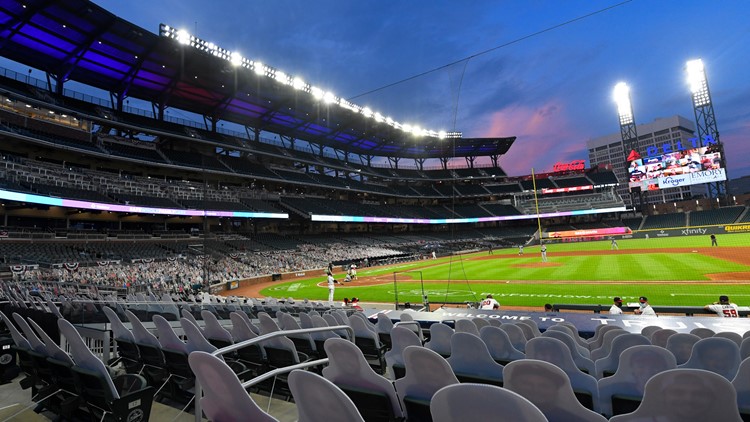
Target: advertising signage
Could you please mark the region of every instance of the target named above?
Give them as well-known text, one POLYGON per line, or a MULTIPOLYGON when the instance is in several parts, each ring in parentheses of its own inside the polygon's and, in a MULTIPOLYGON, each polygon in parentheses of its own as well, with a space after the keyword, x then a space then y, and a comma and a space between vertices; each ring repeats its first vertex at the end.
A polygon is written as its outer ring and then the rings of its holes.
POLYGON ((636 157, 628 162, 629 184, 630 189, 637 187, 644 191, 665 189, 707 183, 717 182, 726 180, 726 172, 722 165, 721 149, 713 145, 707 147, 703 147, 667 153, 660 155, 644 158, 636 157))

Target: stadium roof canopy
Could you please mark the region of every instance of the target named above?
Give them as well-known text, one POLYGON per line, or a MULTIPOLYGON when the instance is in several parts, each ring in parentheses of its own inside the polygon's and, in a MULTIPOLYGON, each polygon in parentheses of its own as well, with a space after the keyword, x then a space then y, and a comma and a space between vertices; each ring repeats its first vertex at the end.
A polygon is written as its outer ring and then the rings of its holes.
POLYGON ((433 136, 419 136, 366 116, 362 109, 352 109, 324 103, 320 97, 245 67, 233 65, 231 61, 182 43, 176 39, 153 33, 120 18, 87 0, 4 0, 0 5, 0 50, 5 57, 45 72, 57 81, 54 89, 62 93, 62 82, 72 80, 110 92, 122 103, 124 98, 130 97, 152 102, 161 108, 172 107, 203 115, 214 125, 221 120, 238 123, 259 132, 266 131, 359 155, 410 158, 440 158, 502 155, 508 151, 516 137, 443 139, 433 136))

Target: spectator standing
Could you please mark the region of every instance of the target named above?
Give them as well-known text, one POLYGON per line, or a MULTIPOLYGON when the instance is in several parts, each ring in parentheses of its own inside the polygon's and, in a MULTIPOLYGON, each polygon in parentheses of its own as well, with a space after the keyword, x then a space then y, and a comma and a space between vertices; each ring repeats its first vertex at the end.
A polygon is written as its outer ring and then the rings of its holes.
POLYGON ((720 317, 736 318, 739 317, 739 310, 737 305, 730 302, 728 296, 724 295, 721 295, 718 302, 714 302, 713 304, 707 305, 704 307, 705 309, 716 313, 720 317))
POLYGON ((634 311, 635 314, 645 316, 657 316, 655 312, 648 302, 647 297, 641 296, 639 299, 639 308, 634 311))
POLYGON ((621 315, 623 314, 622 307, 622 299, 619 297, 614 297, 613 300, 613 304, 610 309, 609 312, 610 315, 621 315))

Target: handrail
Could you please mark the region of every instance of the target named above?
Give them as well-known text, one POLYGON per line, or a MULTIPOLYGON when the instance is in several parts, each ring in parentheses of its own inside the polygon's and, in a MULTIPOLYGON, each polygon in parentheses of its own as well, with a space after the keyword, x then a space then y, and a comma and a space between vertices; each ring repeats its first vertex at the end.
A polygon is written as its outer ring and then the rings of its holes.
MULTIPOLYGON (((350 341, 354 342, 355 336, 353 328, 347 325, 339 325, 341 326, 318 327, 293 330, 280 331, 276 331, 218 349, 210 354, 217 356, 232 352, 241 349, 250 345, 260 343, 273 338, 291 335, 340 330, 346 330, 350 336, 350 341)), ((249 380, 242 384, 243 388, 247 388, 255 384, 278 374, 289 372, 295 369, 299 369, 328 362, 328 358, 297 364, 282 368, 278 368, 249 380)), ((195 385, 195 406, 194 410, 196 422, 201 422, 203 413, 200 401, 202 390, 199 379, 196 376, 195 385)))

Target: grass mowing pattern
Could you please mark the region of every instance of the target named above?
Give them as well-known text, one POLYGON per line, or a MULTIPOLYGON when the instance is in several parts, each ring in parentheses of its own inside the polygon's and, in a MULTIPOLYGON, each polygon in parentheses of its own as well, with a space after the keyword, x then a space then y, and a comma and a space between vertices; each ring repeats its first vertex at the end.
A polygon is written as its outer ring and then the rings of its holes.
MULTIPOLYGON (((365 301, 394 302, 393 271, 421 270, 425 280, 438 280, 425 284, 425 289, 432 303, 473 301, 491 292, 503 305, 518 306, 541 306, 545 303, 567 303, 608 304, 616 294, 626 301, 636 301, 640 295, 648 296, 651 303, 656 305, 691 306, 703 305, 717 300, 718 294, 726 294, 739 305, 750 303, 750 291, 747 284, 729 284, 711 281, 707 274, 750 271, 750 266, 701 254, 711 248, 708 236, 681 237, 619 240, 620 253, 598 254, 611 248, 609 241, 556 244, 548 246, 549 266, 541 266, 538 247, 526 247, 524 256, 517 256, 517 249, 496 250, 491 259, 472 260, 473 257, 487 257, 486 253, 444 258, 358 271, 360 277, 381 276, 383 285, 356 286, 356 282, 343 288, 337 286, 335 300, 356 296, 365 301), (695 248, 697 252, 673 253, 658 250, 666 248, 695 248), (635 250, 649 247, 649 253, 627 253, 628 249, 635 250), (702 283, 673 284, 674 281, 694 281, 702 283), (564 256, 565 252, 585 254, 564 256), (596 282, 588 284, 575 283, 582 281, 596 282), (593 251, 590 256, 584 251, 593 251)), ((324 276, 278 284, 261 291, 263 295, 327 300, 327 288, 316 284, 325 281, 324 276)), ((407 280, 414 274, 399 274, 399 301, 421 302, 421 285, 407 280)), ((733 246, 750 246, 750 233, 719 236, 720 247, 731 250, 733 246)), ((337 274, 337 279, 343 279, 343 274, 337 274)))

